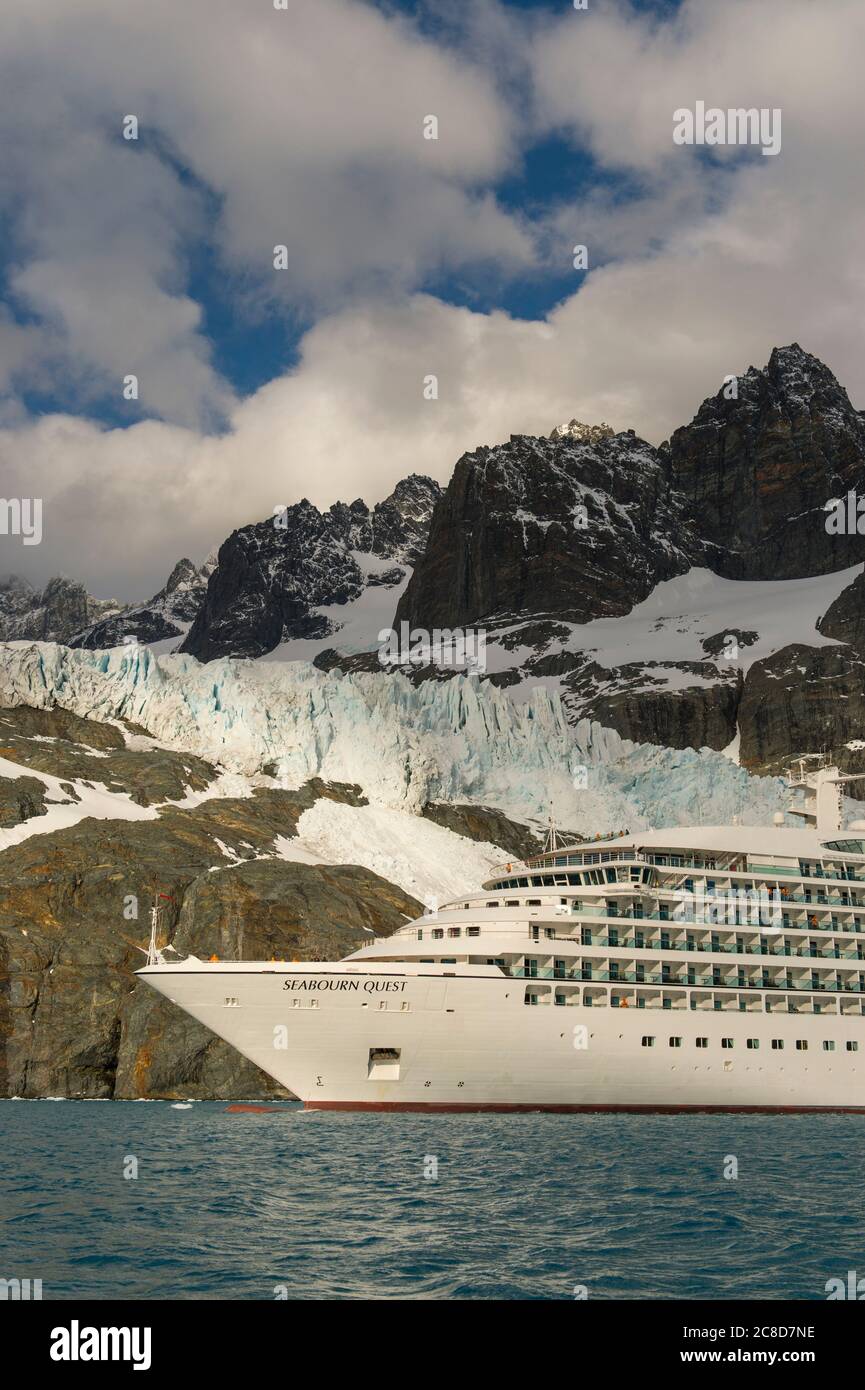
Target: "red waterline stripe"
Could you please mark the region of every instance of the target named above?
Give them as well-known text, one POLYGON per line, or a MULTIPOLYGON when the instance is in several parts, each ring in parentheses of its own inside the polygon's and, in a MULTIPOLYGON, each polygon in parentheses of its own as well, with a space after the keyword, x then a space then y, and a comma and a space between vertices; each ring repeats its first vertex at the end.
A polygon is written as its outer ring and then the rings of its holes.
POLYGON ((706 1113, 804 1114, 809 1113, 865 1113, 865 1107, 851 1106, 740 1105, 706 1104, 684 1105, 511 1103, 478 1103, 309 1101, 304 1104, 307 1110, 461 1113, 487 1112, 492 1113, 622 1113, 657 1114, 706 1113))

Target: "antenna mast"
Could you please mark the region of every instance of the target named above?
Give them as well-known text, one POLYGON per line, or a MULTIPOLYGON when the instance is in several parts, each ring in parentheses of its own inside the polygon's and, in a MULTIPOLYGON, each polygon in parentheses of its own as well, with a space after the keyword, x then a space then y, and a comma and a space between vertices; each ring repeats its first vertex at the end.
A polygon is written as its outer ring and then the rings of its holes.
POLYGON ((543 853, 555 852, 559 848, 557 832, 554 817, 551 810, 549 817, 548 828, 543 847, 543 853))
POLYGON ((147 951, 147 965, 153 965, 162 964, 161 953, 157 945, 158 927, 159 900, 173 901, 171 895, 155 890, 151 912, 151 926, 149 943, 147 951))

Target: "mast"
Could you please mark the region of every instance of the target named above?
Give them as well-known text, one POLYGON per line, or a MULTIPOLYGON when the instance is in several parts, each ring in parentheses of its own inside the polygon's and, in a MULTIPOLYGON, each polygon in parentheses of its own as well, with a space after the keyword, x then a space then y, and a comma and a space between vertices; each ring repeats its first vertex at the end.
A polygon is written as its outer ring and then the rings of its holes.
POLYGON ((542 852, 543 854, 554 852, 559 848, 557 831, 553 815, 551 810, 549 817, 547 830, 542 852))
POLYGON ((161 953, 157 945, 158 931, 159 900, 173 901, 171 895, 155 890, 151 912, 151 922, 150 937, 147 952, 147 965, 153 965, 162 964, 161 953))

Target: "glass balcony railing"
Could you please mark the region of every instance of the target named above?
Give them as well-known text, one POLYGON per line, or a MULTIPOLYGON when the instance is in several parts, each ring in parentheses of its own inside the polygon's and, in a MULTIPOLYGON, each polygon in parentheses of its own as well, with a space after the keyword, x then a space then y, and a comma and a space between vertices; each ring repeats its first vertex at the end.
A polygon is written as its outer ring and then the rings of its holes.
POLYGON ((726 989, 814 993, 842 993, 865 994, 865 985, 856 981, 829 983, 801 983, 741 981, 702 975, 682 979, 652 972, 616 972, 594 970, 589 974, 577 969, 562 975, 548 969, 539 969, 533 973, 526 974, 523 967, 505 967, 503 971, 512 978, 526 980, 530 982, 552 980, 560 983, 581 984, 609 983, 616 984, 655 985, 672 988, 726 989))
MULTIPOLYGON (((710 899, 706 899, 706 908, 702 916, 676 909, 668 915, 645 912, 641 914, 622 909, 612 913, 601 907, 579 907, 574 909, 572 915, 578 922, 584 918, 630 921, 662 922, 674 927, 685 925, 716 926, 721 930, 731 930, 737 927, 747 928, 756 924, 744 920, 712 922, 710 915, 710 899)), ((851 907, 846 905, 811 903, 799 915, 807 920, 785 924, 785 929, 795 931, 822 930, 856 934, 858 926, 865 927, 865 923, 840 926, 820 921, 816 914, 820 913, 825 917, 826 910, 833 910, 839 916, 849 916, 857 912, 865 916, 865 904, 851 907)), ((770 902, 772 921, 765 925, 775 925, 774 918, 779 911, 783 912, 791 900, 783 898, 778 906, 770 902)), ((723 900, 716 903, 719 910, 723 908, 723 900)))
POLYGON ((634 938, 624 938, 614 942, 607 938, 599 938, 590 942, 582 943, 586 946, 656 951, 683 951, 714 955, 719 954, 774 956, 814 959, 831 959, 859 961, 865 966, 865 952, 862 956, 854 952, 843 952, 839 949, 813 952, 803 948, 793 949, 786 947, 772 949, 765 943, 758 948, 733 944, 726 945, 695 942, 665 942, 647 940, 638 946, 634 938))

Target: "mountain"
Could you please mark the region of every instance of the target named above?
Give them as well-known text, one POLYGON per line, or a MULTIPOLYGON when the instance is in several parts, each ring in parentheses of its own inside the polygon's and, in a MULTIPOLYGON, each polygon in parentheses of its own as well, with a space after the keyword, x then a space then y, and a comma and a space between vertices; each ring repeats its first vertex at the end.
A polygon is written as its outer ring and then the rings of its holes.
POLYGON ((382 625, 388 625, 395 605, 394 590, 402 586, 423 550, 430 518, 442 488, 430 478, 413 474, 400 482, 389 497, 371 509, 361 500, 334 503, 324 514, 305 499, 270 519, 235 530, 219 549, 217 566, 210 577, 204 601, 181 649, 206 662, 225 655, 259 657, 293 642, 312 644, 283 651, 282 656, 310 656, 332 644, 330 640, 357 617, 356 605, 364 603, 362 646, 368 645, 382 625))
POLYGON ((586 439, 569 434, 550 439, 515 435, 505 444, 463 455, 432 518, 427 546, 396 611, 396 622, 426 628, 480 625, 510 648, 550 642, 565 634, 561 623, 585 623, 596 617, 622 615, 647 596, 658 582, 686 571, 703 553, 681 498, 671 490, 659 453, 630 431, 586 439))
POLYGON ((427 548, 399 603, 395 619, 417 628, 481 628, 486 635, 486 679, 518 691, 541 683, 558 692, 570 720, 592 719, 635 741, 678 747, 734 748, 750 768, 774 771, 791 757, 835 749, 850 764, 850 727, 859 728, 862 636, 865 625, 865 582, 857 568, 865 557, 865 536, 827 528, 827 503, 852 491, 865 495, 865 421, 826 365, 795 344, 774 350, 765 368, 749 370, 702 405, 692 421, 657 450, 633 436, 575 422, 555 429, 549 439, 513 436, 509 443, 463 456, 433 517, 427 548), (771 718, 760 712, 784 688, 788 717, 771 718), (814 686, 821 680, 839 699, 816 700, 814 686), (807 648, 808 659, 791 660, 790 650, 807 648))
POLYGON ((0 641, 23 640, 54 641, 67 642, 77 630, 102 617, 122 611, 122 605, 114 600, 98 600, 89 595, 83 585, 62 576, 52 577, 41 592, 20 577, 12 575, 0 581, 0 641))
POLYGON ((847 767, 856 760, 865 636, 865 536, 828 524, 827 504, 865 491, 865 421, 826 365, 794 343, 774 350, 766 366, 731 379, 658 449, 633 434, 573 419, 542 437, 520 435, 462 456, 445 491, 430 479, 411 474, 372 510, 361 500, 320 511, 306 500, 230 535, 215 561, 199 570, 185 559, 149 604, 97 614, 81 587, 54 580, 43 596, 13 584, 0 591, 0 631, 5 637, 53 637, 93 649, 114 646, 130 635, 145 643, 171 645, 207 663, 225 656, 313 662, 322 670, 390 675, 398 668, 415 683, 453 676, 453 668, 431 664, 380 665, 377 635, 383 630, 480 629, 486 642, 481 678, 526 699, 538 685, 557 695, 569 722, 594 721, 639 744, 728 750, 754 770, 775 771, 791 757, 832 750, 847 767))
POLYGON ((715 572, 736 579, 776 579, 805 577, 840 570, 865 560, 865 535, 831 535, 826 528, 825 502, 854 490, 865 494, 865 417, 854 408, 829 368, 796 344, 774 350, 763 370, 752 368, 736 379, 736 398, 726 399, 724 388, 704 402, 690 424, 674 432, 663 454, 668 460, 672 485, 683 494, 703 540, 712 547, 711 567, 715 572))
POLYGON ((174 567, 164 587, 144 605, 132 605, 106 617, 69 637, 68 646, 102 649, 117 646, 130 636, 145 644, 179 639, 187 633, 203 602, 209 578, 216 565, 215 557, 209 557, 199 569, 187 558, 181 559, 174 567))

